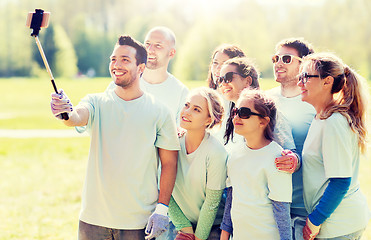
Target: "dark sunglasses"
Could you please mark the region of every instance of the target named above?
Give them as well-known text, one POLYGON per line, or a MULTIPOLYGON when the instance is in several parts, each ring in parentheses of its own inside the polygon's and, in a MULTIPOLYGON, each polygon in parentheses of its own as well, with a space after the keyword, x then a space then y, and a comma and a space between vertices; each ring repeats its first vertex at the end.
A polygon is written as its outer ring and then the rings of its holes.
POLYGON ((272 56, 272 62, 275 63, 279 62, 280 58, 281 60, 284 64, 291 64, 293 59, 294 58, 300 61, 301 61, 303 60, 299 57, 292 55, 287 54, 283 55, 276 55, 272 56))
POLYGON ((309 78, 321 77, 318 75, 311 75, 306 72, 302 72, 299 77, 299 82, 304 83, 302 84, 306 84, 307 83, 309 78))
POLYGON ((224 83, 228 83, 232 82, 233 78, 234 73, 235 74, 243 77, 242 75, 236 72, 229 72, 227 73, 223 76, 219 77, 217 80, 217 85, 219 85, 220 86, 224 81, 224 83))
POLYGON ((253 115, 260 116, 258 117, 264 118, 264 116, 258 113, 252 112, 250 108, 244 107, 240 107, 242 108, 234 108, 232 111, 233 117, 237 115, 240 117, 238 118, 244 119, 248 119, 253 115))

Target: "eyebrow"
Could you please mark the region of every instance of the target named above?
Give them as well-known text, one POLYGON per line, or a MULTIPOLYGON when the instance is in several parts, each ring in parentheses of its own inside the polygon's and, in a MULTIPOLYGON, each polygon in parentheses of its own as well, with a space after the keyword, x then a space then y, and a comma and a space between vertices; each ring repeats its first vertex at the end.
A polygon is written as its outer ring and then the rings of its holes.
POLYGON ((127 55, 121 55, 119 56, 111 55, 110 58, 117 57, 123 58, 127 58, 131 59, 131 57, 127 55))
POLYGON ((193 106, 202 110, 203 110, 201 106, 197 105, 193 105, 193 106))

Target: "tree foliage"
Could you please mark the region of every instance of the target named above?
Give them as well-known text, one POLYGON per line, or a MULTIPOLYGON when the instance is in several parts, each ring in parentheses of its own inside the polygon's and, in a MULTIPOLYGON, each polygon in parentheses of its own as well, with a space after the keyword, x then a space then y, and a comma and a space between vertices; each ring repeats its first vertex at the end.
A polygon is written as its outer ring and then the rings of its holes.
POLYGON ((29 32, 24 26, 27 12, 40 8, 52 12, 49 29, 42 29, 40 38, 53 71, 58 76, 74 76, 78 71, 84 74, 91 70, 98 76, 108 76, 108 59, 119 34, 128 34, 143 42, 146 33, 152 26, 163 25, 173 29, 177 37, 177 53, 169 68, 179 79, 206 80, 211 53, 220 43, 233 43, 241 47, 249 57, 255 59, 263 77, 272 77, 272 65, 269 57, 275 52, 275 44, 283 38, 294 37, 303 37, 314 45, 316 51, 332 51, 365 77, 371 79, 371 26, 371 2, 367 0, 283 0, 279 1, 267 0, 195 1, 191 0, 187 2, 158 0, 148 1, 120 0, 32 0, 5 0, 0 3, 0 28, 4 34, 0 41, 0 76, 27 76, 37 73, 43 66, 33 39, 29 36, 29 32))

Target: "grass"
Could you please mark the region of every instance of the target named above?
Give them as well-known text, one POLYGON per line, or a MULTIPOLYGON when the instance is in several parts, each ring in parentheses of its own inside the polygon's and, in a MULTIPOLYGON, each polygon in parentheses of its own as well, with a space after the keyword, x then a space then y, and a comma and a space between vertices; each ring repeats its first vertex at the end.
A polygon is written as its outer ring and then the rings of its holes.
MULTIPOLYGON (((0 188, 1 192, 0 205, 0 240, 57 240, 76 239, 80 206, 80 196, 85 174, 90 142, 88 136, 79 138, 42 138, 22 139, 0 138, 0 163, 1 175, 0 188)), ((67 129, 63 124, 55 119, 50 112, 49 103, 52 90, 51 84, 47 80, 25 79, 0 79, 0 129, 67 129)), ((57 86, 65 90, 72 101, 76 105, 80 99, 88 93, 104 91, 111 79, 106 78, 96 79, 70 80, 65 79, 57 80, 57 86)), ((370 159, 371 155, 369 151, 367 157, 361 161, 360 176, 361 187, 371 206, 371 178, 370 174, 371 164, 370 159)), ((276 85, 272 80, 267 79, 261 81, 262 89, 268 89, 276 85)), ((205 85, 205 82, 188 81, 184 83, 191 88, 205 85)), ((363 240, 371 239, 371 229, 369 228, 363 236, 363 240)))

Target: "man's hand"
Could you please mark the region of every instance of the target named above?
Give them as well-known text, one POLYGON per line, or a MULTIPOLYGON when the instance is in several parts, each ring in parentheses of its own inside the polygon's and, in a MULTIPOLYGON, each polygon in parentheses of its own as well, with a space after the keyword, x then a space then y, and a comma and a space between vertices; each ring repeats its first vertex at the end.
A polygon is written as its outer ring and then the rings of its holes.
POLYGON ((167 216, 168 206, 160 203, 158 203, 155 210, 153 213, 149 218, 145 232, 148 235, 144 238, 146 239, 150 239, 159 237, 160 235, 168 229, 169 221, 169 217, 167 216))
POLYGON ((289 150, 283 150, 282 152, 282 156, 275 159, 275 164, 277 169, 280 171, 286 172, 291 174, 295 172, 297 169, 298 164, 299 160, 296 154, 289 150))
POLYGON ((67 96, 63 91, 64 90, 60 90, 59 93, 60 94, 54 93, 52 93, 51 96, 52 97, 50 105, 51 105, 51 110, 55 117, 61 120, 62 120, 62 113, 67 113, 67 114, 73 111, 73 106, 71 102, 67 96))
POLYGON ((303 236, 304 240, 311 240, 315 239, 315 238, 318 234, 320 230, 321 225, 319 226, 315 226, 307 217, 306 222, 306 224, 304 228, 303 229, 303 236))

